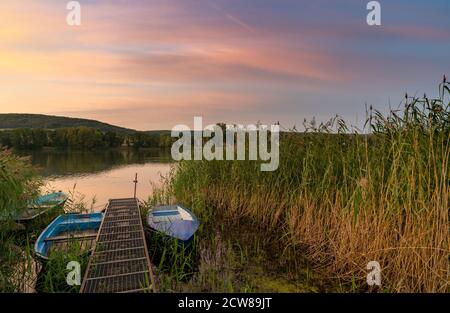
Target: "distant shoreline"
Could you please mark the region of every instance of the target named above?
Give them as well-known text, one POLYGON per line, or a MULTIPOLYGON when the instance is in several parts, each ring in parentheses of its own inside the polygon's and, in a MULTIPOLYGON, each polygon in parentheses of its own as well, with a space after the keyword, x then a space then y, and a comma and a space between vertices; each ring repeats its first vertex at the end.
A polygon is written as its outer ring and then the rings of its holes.
POLYGON ((96 148, 88 149, 68 147, 64 148, 58 147, 52 147, 30 148, 22 148, 12 147, 10 150, 20 152, 32 152, 36 151, 51 152, 63 151, 64 152, 90 152, 113 151, 123 151, 130 150, 137 151, 135 150, 142 151, 166 151, 170 152, 170 147, 145 147, 121 146, 123 147, 96 148))

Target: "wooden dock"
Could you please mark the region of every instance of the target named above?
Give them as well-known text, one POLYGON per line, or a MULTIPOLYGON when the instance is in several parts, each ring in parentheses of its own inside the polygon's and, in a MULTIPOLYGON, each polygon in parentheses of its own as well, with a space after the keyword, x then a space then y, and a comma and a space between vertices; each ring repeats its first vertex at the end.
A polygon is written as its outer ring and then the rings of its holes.
POLYGON ((96 243, 88 264, 80 291, 82 293, 108 293, 137 292, 156 292, 155 282, 152 267, 148 253, 138 202, 136 198, 129 198, 125 199, 114 199, 109 201, 105 211, 103 220, 96 238, 96 243))

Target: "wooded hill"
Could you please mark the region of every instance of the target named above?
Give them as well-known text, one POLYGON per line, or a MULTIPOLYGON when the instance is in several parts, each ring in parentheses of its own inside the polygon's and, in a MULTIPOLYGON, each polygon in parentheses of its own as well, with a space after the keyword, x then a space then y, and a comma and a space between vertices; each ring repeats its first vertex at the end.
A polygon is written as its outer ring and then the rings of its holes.
POLYGON ((89 149, 114 148, 124 146, 139 148, 170 147, 174 139, 170 135, 170 131, 165 130, 161 131, 139 131, 127 128, 112 125, 94 120, 33 114, 0 114, 0 146, 11 148, 13 147, 23 149, 38 149, 44 147, 89 149))
POLYGON ((118 133, 128 133, 135 132, 135 130, 112 125, 94 120, 87 119, 45 115, 37 114, 0 114, 0 129, 15 129, 20 128, 43 129, 57 129, 62 128, 85 127, 97 129, 106 132, 110 131, 118 133))

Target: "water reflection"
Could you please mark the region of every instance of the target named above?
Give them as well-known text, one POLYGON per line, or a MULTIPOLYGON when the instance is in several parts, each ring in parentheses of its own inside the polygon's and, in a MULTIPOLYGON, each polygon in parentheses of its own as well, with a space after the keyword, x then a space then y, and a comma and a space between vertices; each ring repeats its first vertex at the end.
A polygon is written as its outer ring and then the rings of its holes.
POLYGON ((167 164, 171 162, 170 150, 157 149, 145 150, 121 149, 119 150, 93 151, 46 150, 22 151, 16 151, 17 154, 24 156, 30 156, 32 164, 39 168, 42 176, 47 177, 56 177, 79 176, 90 175, 107 171, 132 164, 137 164, 158 163, 167 164))
POLYGON ((134 187, 133 181, 135 173, 138 173, 137 197, 146 200, 151 193, 152 185, 159 185, 162 175, 166 175, 170 170, 171 161, 170 151, 158 149, 137 151, 129 149, 121 150, 91 151, 66 151, 52 150, 30 151, 15 151, 21 156, 30 156, 32 164, 39 168, 47 183, 46 189, 61 190, 65 192, 75 193, 79 198, 84 197, 86 204, 90 204, 95 198, 95 210, 100 210, 110 198, 133 197, 134 187))

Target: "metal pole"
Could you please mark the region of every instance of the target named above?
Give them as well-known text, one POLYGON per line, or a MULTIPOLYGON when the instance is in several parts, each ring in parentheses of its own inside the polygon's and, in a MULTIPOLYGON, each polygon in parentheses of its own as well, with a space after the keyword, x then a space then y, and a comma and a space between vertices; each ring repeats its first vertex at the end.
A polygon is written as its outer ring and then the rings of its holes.
POLYGON ((134 183, 134 198, 136 198, 136 192, 138 180, 137 178, 138 176, 137 172, 135 175, 135 180, 133 181, 134 183))

